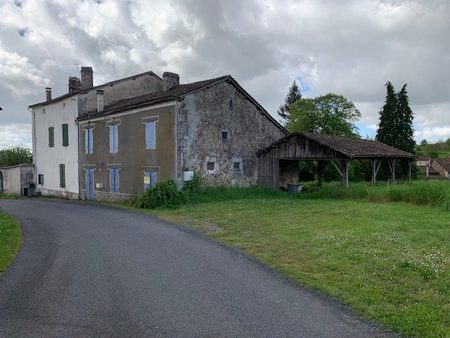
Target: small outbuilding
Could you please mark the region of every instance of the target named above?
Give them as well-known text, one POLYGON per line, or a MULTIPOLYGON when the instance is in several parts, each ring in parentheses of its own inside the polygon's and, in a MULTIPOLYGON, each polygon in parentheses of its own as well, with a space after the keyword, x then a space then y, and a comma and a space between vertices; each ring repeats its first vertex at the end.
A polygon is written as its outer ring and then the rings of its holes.
POLYGON ((297 183, 293 180, 298 181, 299 168, 298 161, 302 160, 317 161, 329 161, 336 169, 342 178, 343 184, 348 187, 348 169, 351 161, 358 160, 365 164, 363 160, 369 163, 371 174, 371 181, 374 185, 382 161, 386 161, 390 167, 391 181, 395 181, 395 171, 396 161, 403 160, 409 162, 409 178, 411 178, 411 164, 416 159, 414 155, 377 141, 352 138, 340 136, 301 132, 289 135, 258 151, 257 156, 258 160, 257 179, 258 185, 275 188, 284 187, 290 183, 297 183))
POLYGON ((22 164, 18 165, 5 167, 0 167, 0 193, 3 192, 14 195, 31 196, 33 193, 35 184, 34 183, 34 166, 29 164, 22 164))

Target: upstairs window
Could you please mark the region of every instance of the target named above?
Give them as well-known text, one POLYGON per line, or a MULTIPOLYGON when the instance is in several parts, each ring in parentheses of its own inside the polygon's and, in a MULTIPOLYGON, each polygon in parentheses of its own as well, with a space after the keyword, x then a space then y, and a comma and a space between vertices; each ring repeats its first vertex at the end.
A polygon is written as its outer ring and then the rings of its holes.
POLYGON ((146 149, 156 149, 156 122, 154 121, 148 121, 150 122, 145 122, 145 137, 146 149))
POLYGON ((85 153, 88 154, 93 154, 93 128, 87 128, 89 129, 85 129, 85 153))
POLYGON ((157 172, 151 171, 144 171, 144 191, 155 187, 157 182, 157 172))
POLYGON ((110 153, 117 153, 118 151, 118 124, 111 124, 113 125, 109 125, 109 139, 110 153))
POLYGON ((110 192, 119 192, 119 169, 117 168, 110 168, 110 192))
POLYGON ((222 131, 221 133, 222 137, 222 141, 226 141, 228 138, 228 131, 222 131))
POLYGON ((68 125, 69 124, 62 124, 62 145, 66 147, 67 146, 69 145, 68 125))
POLYGON ((54 147, 54 128, 53 126, 48 128, 48 143, 49 147, 54 147))

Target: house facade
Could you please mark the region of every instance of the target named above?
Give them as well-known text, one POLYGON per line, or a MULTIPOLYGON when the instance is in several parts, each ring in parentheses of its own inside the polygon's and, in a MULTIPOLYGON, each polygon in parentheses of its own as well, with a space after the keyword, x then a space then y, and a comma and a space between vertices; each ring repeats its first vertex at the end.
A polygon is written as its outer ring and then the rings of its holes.
POLYGON ((32 126, 33 162, 36 174, 36 190, 43 195, 57 195, 63 197, 75 199, 79 198, 80 191, 79 172, 79 134, 77 118, 84 115, 90 110, 97 106, 98 102, 97 95, 101 93, 104 104, 108 104, 118 100, 131 97, 152 91, 162 91, 162 79, 152 72, 143 73, 97 86, 93 86, 93 72, 91 67, 81 67, 81 79, 74 77, 69 77, 68 84, 68 92, 56 98, 52 98, 52 88, 46 88, 46 100, 30 106, 32 117, 32 126))
POLYGON ((163 73, 163 90, 119 101, 106 105, 99 94, 97 108, 78 117, 80 148, 79 164, 80 194, 81 199, 97 199, 110 200, 125 199, 154 186, 157 182, 167 179, 173 179, 180 188, 195 173, 201 176, 205 185, 247 186, 256 183, 256 151, 261 148, 286 135, 286 130, 263 109, 231 76, 227 76, 188 84, 179 84, 179 75, 171 73, 163 73))

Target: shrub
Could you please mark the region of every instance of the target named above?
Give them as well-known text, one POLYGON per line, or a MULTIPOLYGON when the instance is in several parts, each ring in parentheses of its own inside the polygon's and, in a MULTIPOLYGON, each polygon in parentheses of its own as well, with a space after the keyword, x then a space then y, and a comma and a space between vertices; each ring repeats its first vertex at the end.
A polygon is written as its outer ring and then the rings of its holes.
POLYGON ((191 193, 195 193, 200 192, 202 186, 201 177, 201 176, 196 173, 195 172, 191 180, 186 182, 185 183, 182 189, 184 192, 191 193))
POLYGON ((157 184, 155 187, 146 191, 142 194, 137 197, 132 201, 132 205, 136 207, 142 208, 153 209, 157 208, 166 209, 173 209, 178 207, 185 203, 185 198, 182 192, 178 190, 175 184, 172 180, 167 180, 157 184))

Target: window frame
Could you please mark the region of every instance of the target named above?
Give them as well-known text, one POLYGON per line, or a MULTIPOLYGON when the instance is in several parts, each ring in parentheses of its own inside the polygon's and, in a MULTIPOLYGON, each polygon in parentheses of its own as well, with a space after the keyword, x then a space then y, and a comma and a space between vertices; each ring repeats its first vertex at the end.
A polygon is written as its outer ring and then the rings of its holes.
POLYGON ((144 191, 154 188, 156 186, 158 179, 158 172, 149 170, 145 170, 144 173, 144 191), (149 177, 149 183, 146 183, 146 177, 149 177))
POLYGON ((62 146, 65 147, 69 146, 69 125, 67 123, 63 123, 62 126, 62 146))
POLYGON ((66 188, 66 179, 65 164, 59 164, 59 174, 60 184, 60 188, 66 188))
POLYGON ((110 124, 108 125, 109 129, 109 150, 111 154, 115 154, 118 153, 119 147, 119 137, 118 128, 119 124, 117 123, 113 123, 115 124, 110 124))
POLYGON ((49 128, 48 126, 48 146, 51 147, 49 148, 54 147, 54 126, 50 126, 49 128))
POLYGON ((83 130, 85 130, 85 154, 93 154, 93 127, 90 127, 83 130))
POLYGON ((109 191, 113 193, 117 193, 120 192, 120 169, 116 167, 107 168, 109 169, 109 191))

